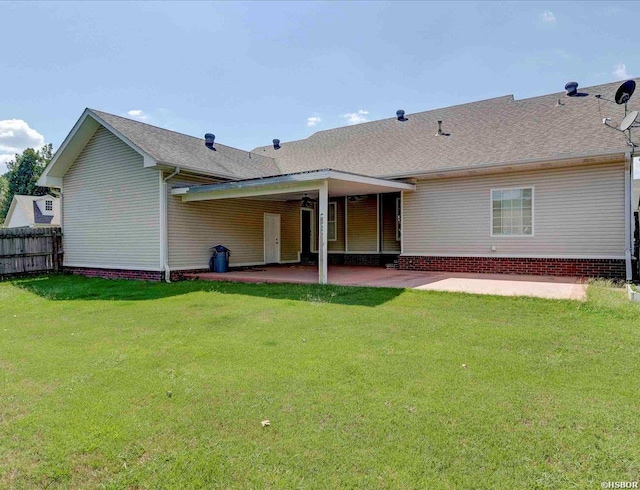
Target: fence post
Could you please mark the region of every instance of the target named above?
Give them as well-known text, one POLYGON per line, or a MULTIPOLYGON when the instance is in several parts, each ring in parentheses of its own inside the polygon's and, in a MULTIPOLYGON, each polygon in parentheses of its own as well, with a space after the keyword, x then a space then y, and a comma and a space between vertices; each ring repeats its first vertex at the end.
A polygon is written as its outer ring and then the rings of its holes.
POLYGON ((53 271, 55 272, 59 272, 59 268, 58 245, 57 234, 56 229, 52 230, 52 251, 53 255, 52 259, 53 271))

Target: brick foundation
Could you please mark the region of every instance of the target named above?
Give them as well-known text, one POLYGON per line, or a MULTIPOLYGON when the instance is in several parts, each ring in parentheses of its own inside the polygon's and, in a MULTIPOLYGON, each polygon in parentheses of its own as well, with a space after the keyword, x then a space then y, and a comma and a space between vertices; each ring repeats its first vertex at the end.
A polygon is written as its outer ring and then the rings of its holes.
POLYGON ((582 259, 526 258, 476 257, 413 256, 400 256, 398 266, 402 270, 434 271, 457 272, 538 275, 554 276, 601 277, 615 279, 624 279, 626 272, 624 259, 582 259))
MULTIPOLYGON (((163 271, 148 271, 136 270, 114 269, 93 268, 71 267, 64 267, 63 272, 69 274, 86 276, 87 277, 97 277, 109 279, 128 279, 152 281, 160 281, 164 280, 165 275, 163 271)), ((210 272, 207 267, 202 269, 176 270, 172 270, 170 276, 171 281, 180 281, 186 279, 184 273, 199 273, 210 272)))
POLYGON ((160 271, 148 271, 136 270, 114 269, 93 268, 75 267, 64 267, 63 272, 68 274, 79 275, 90 277, 97 277, 109 279, 132 279, 152 281, 161 281, 164 277, 164 272, 160 271))

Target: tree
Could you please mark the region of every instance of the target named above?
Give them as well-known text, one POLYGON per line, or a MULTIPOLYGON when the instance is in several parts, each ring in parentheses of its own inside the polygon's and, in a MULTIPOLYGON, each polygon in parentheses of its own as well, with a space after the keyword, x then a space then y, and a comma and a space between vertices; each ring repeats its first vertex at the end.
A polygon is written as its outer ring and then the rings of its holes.
POLYGON ((7 187, 6 191, 2 193, 0 205, 0 219, 4 221, 14 195, 24 195, 41 196, 49 193, 49 189, 44 187, 37 186, 36 183, 42 172, 51 159, 53 151, 50 143, 37 150, 28 147, 21 155, 16 154, 15 159, 7 163, 8 171, 4 176, 7 182, 7 187))
POLYGON ((4 202, 5 196, 7 192, 8 188, 8 183, 7 179, 5 175, 1 175, 0 178, 0 205, 4 202))

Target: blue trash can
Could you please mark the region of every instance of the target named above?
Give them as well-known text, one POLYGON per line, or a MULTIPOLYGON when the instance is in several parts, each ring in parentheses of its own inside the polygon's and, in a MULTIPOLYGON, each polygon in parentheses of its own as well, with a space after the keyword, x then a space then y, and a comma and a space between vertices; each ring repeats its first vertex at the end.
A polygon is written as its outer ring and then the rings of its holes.
POLYGON ((218 273, 224 273, 228 272, 229 264, 229 258, 231 251, 227 248, 221 245, 219 245, 212 248, 213 252, 209 265, 211 271, 218 273))

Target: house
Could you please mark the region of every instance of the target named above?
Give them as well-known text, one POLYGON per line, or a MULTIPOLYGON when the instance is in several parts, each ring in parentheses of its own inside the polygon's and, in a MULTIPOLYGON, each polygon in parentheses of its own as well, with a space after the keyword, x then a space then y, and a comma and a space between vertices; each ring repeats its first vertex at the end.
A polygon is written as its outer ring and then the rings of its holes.
POLYGON ((185 271, 207 270, 212 245, 224 244, 232 251, 230 266, 317 261, 319 282, 326 283, 328 267, 333 264, 382 264, 396 261, 399 269, 593 276, 631 279, 632 269, 632 191, 633 148, 618 128, 627 111, 640 109, 638 98, 631 98, 627 107, 611 102, 620 83, 608 84, 520 100, 511 95, 413 114, 398 111, 396 117, 318 132, 303 140, 268 145, 245 151, 217 143, 213 135, 197 138, 92 109, 86 109, 41 176, 38 184, 59 189, 63 200, 64 266, 70 273, 166 280, 185 271))
POLYGON ((52 227, 56 227, 60 226, 60 215, 59 198, 50 195, 40 196, 14 195, 5 219, 4 224, 4 228, 30 227, 33 228, 52 227))

